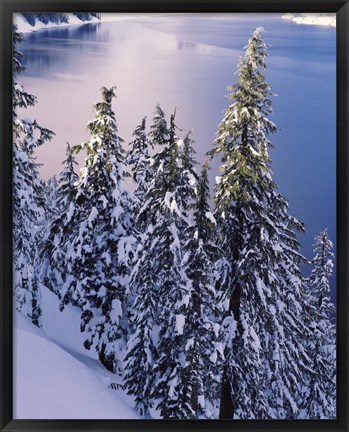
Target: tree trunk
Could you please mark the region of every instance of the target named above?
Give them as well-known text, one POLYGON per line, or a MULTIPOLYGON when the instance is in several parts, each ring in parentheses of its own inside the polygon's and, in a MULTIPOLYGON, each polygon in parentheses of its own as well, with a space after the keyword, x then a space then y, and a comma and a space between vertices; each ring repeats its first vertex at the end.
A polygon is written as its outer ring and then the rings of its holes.
MULTIPOLYGON (((221 389, 220 411, 219 415, 219 419, 230 419, 234 418, 235 404, 233 397, 233 386, 232 388, 233 377, 229 373, 229 368, 227 363, 225 363, 223 370, 221 389)), ((229 308, 228 313, 232 313, 239 329, 240 319, 240 309, 241 287, 239 283, 235 283, 231 290, 231 294, 229 302, 229 308)), ((240 251, 239 243, 238 239, 235 239, 235 243, 233 247, 232 260, 233 263, 237 261, 240 251)), ((237 210, 237 214, 238 224, 241 232, 243 224, 242 221, 243 220, 241 211, 237 210)), ((243 139, 247 140, 247 127, 243 135, 243 139)))
POLYGON ((115 373, 116 372, 115 367, 115 360, 114 355, 111 355, 107 356, 105 352, 106 347, 103 344, 102 349, 98 354, 99 358, 99 360, 104 366, 107 370, 113 373, 115 373))
MULTIPOLYGON (((198 406, 199 382, 194 382, 193 384, 191 398, 191 406, 195 414, 197 416, 198 406)), ((201 301, 197 293, 193 293, 193 309, 194 313, 196 313, 198 319, 201 315, 201 301)))
MULTIPOLYGON (((229 368, 226 363, 223 370, 222 382, 221 387, 221 395, 220 406, 219 419, 230 419, 234 418, 235 404, 233 398, 232 377, 228 374, 229 368)), ((233 312, 233 315, 236 321, 239 322, 240 316, 240 304, 241 288, 237 283, 233 289, 230 299, 229 306, 229 312, 233 312)))
POLYGON ((234 415, 234 403, 232 395, 231 381, 231 377, 228 376, 228 366, 226 363, 223 370, 223 374, 221 388, 221 397, 220 404, 219 419, 233 419, 234 415))

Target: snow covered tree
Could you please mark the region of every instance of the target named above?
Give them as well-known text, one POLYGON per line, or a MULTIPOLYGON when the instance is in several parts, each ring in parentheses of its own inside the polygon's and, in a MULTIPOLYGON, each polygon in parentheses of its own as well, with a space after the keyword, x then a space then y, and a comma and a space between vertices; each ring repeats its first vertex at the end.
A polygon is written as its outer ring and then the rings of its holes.
POLYGON ((129 395, 134 395, 137 410, 144 418, 150 418, 149 410, 153 405, 154 402, 151 395, 154 384, 155 377, 154 372, 154 365, 157 355, 156 344, 153 339, 153 335, 157 310, 157 295, 158 289, 157 276, 154 272, 152 259, 153 253, 151 250, 151 233, 147 233, 142 235, 135 257, 135 265, 132 271, 130 279, 130 286, 132 291, 136 293, 134 303, 132 308, 131 327, 134 331, 128 343, 124 367, 124 387, 129 395))
POLYGON ((330 278, 333 271, 333 244, 329 238, 327 228, 318 234, 315 238, 314 252, 315 256, 312 262, 314 266, 309 279, 311 290, 309 295, 310 299, 308 306, 311 318, 310 325, 311 331, 311 335, 309 339, 309 354, 311 358, 311 371, 308 375, 309 381, 303 390, 302 411, 302 418, 315 419, 332 419, 336 417, 336 335, 334 322, 335 316, 335 308, 331 300, 330 278))
POLYGON ((67 143, 66 152, 66 158, 63 162, 63 170, 60 174, 58 185, 58 189, 57 193, 58 197, 58 204, 63 211, 67 211, 71 202, 73 198, 76 183, 78 182, 79 177, 74 168, 77 164, 77 163, 72 153, 71 147, 69 143, 67 143))
POLYGON ((162 167, 168 167, 170 159, 170 152, 169 148, 170 140, 170 128, 167 123, 166 117, 164 112, 159 104, 157 104, 155 110, 152 124, 150 128, 149 138, 151 147, 156 149, 157 153, 152 158, 148 174, 151 181, 146 192, 143 197, 143 201, 136 218, 137 225, 140 231, 143 232, 147 229, 149 224, 156 224, 157 210, 163 199, 166 190, 168 189, 169 176, 163 171, 162 167), (151 188, 152 193, 148 192, 151 188), (156 181, 153 180, 156 175, 156 181))
POLYGON ((158 315, 159 305, 155 308, 155 299, 158 295, 159 289, 157 274, 157 269, 153 267, 157 256, 153 246, 154 238, 154 227, 158 222, 159 204, 163 199, 166 190, 161 187, 155 187, 160 180, 162 169, 156 177, 155 164, 158 168, 167 158, 169 138, 169 131, 163 110, 157 104, 155 112, 151 135, 156 145, 164 147, 155 157, 156 161, 153 165, 152 170, 153 175, 147 188, 142 189, 145 185, 144 168, 148 152, 145 131, 145 118, 134 134, 135 138, 132 144, 132 148, 129 154, 129 161, 133 165, 132 170, 134 179, 140 179, 140 187, 138 196, 141 196, 140 208, 135 221, 138 228, 139 243, 134 259, 134 266, 130 280, 130 290, 134 299, 131 309, 131 327, 133 333, 129 341, 124 368, 125 368, 124 385, 128 394, 135 396, 136 409, 145 417, 149 417, 149 408, 153 406, 154 400, 151 393, 155 381, 154 366, 157 351, 153 339, 153 333, 158 315))
POLYGON ((58 183, 57 179, 55 175, 53 175, 44 183, 45 199, 46 220, 51 220, 55 218, 59 212, 59 210, 57 206, 57 202, 58 196, 57 197, 58 189, 58 183))
POLYGON ((13 127, 14 137, 13 160, 13 214, 14 278, 14 291, 16 303, 16 309, 29 319, 37 326, 41 327, 41 295, 38 277, 37 244, 37 233, 44 217, 44 192, 42 184, 39 178, 38 168, 39 166, 35 159, 34 152, 36 148, 52 138, 53 132, 38 125, 37 120, 21 119, 18 115, 18 108, 28 108, 36 103, 36 98, 25 91, 23 87, 16 79, 17 75, 25 70, 21 62, 22 55, 16 48, 16 44, 22 41, 23 37, 14 25, 13 40, 14 45, 13 56, 13 70, 14 74, 13 87, 13 127))
POLYGON ((146 131, 146 118, 143 118, 141 123, 135 130, 133 134, 134 139, 130 143, 131 148, 128 153, 127 158, 128 165, 131 165, 132 176, 136 186, 134 194, 139 200, 141 205, 142 205, 144 193, 146 192, 150 179, 150 174, 149 170, 151 161, 151 158, 149 154, 149 150, 152 145, 151 141, 148 139, 146 131))
POLYGON ((302 277, 299 266, 304 260, 300 253, 296 233, 303 230, 303 225, 288 213, 288 203, 277 191, 272 176, 269 152, 271 145, 267 135, 276 131, 276 126, 267 118, 271 112, 270 87, 263 74, 266 66, 267 47, 261 35, 263 29, 258 27, 249 40, 245 55, 240 60, 237 73, 237 83, 228 87, 229 97, 233 102, 227 109, 218 131, 211 156, 220 154, 223 162, 215 190, 215 216, 220 229, 221 245, 230 268, 229 277, 219 281, 221 291, 225 297, 226 309, 222 324, 231 339, 226 339, 224 348, 225 360, 221 387, 220 418, 253 418, 257 419, 274 418, 289 418, 297 415, 299 409, 295 402, 299 384, 302 380, 302 373, 308 366, 308 359, 304 347, 307 332, 302 333, 303 327, 299 317, 302 306, 302 277))
MULTIPOLYGON (((218 346, 218 328, 215 322, 219 314, 217 298, 215 290, 215 278, 214 267, 220 252, 216 246, 213 231, 215 223, 209 204, 208 165, 205 161, 199 179, 194 172, 187 181, 191 188, 195 187, 195 195, 192 202, 192 207, 194 219, 194 224, 189 225, 185 232, 185 254, 183 260, 184 269, 191 285, 188 308, 191 312, 187 316, 183 330, 184 336, 187 341, 185 356, 185 372, 187 381, 191 384, 192 389, 191 398, 191 406, 196 419, 202 416, 213 418, 219 380, 217 377, 222 359, 222 353, 218 346)), ((189 144, 184 139, 184 154, 191 154, 189 144)), ((183 174, 188 164, 184 159, 180 168, 183 174)), ((185 196, 190 194, 190 188, 187 195, 181 189, 181 195, 185 196)), ((191 169, 193 169, 194 164, 190 163, 191 169)))
POLYGON ((101 363, 111 372, 120 372, 128 329, 127 302, 130 265, 134 252, 135 239, 132 232, 133 222, 134 196, 125 189, 125 173, 124 152, 121 145, 122 141, 118 135, 116 120, 111 106, 113 97, 115 97, 114 88, 109 89, 101 87, 102 101, 95 104, 96 117, 87 124, 91 137, 89 141, 74 147, 74 151, 86 150, 87 155, 76 190, 76 194, 68 210, 68 217, 70 221, 69 234, 66 249, 67 253, 66 258, 67 264, 65 281, 63 287, 61 308, 70 303, 76 303, 82 308, 81 323, 81 331, 86 333, 85 347, 89 349, 93 346, 98 353, 101 363))
POLYGON ((158 295, 161 300, 160 311, 157 321, 159 328, 158 356, 155 367, 157 378, 153 390, 153 397, 160 400, 157 406, 163 418, 168 418, 186 419, 195 418, 195 413, 191 405, 191 397, 193 392, 192 383, 189 379, 183 359, 189 346, 184 331, 188 324, 186 320, 190 312, 189 306, 190 294, 190 282, 182 270, 183 248, 183 240, 181 241, 181 233, 178 229, 178 225, 182 225, 182 220, 178 222, 177 205, 173 193, 168 191, 161 209, 161 218, 158 225, 154 228, 153 247, 157 245, 155 261, 159 287, 158 295))
POLYGON ((66 267, 67 243, 74 206, 74 198, 76 193, 76 189, 75 185, 79 178, 74 169, 74 165, 78 165, 73 156, 69 145, 67 143, 66 158, 63 162, 64 167, 59 177, 56 194, 56 200, 55 215, 47 224, 42 231, 39 246, 39 255, 41 263, 40 278, 44 285, 59 296, 66 276, 66 267))
POLYGON ((163 110, 157 104, 150 135, 153 143, 159 151, 154 156, 151 181, 144 197, 144 203, 138 215, 142 229, 137 262, 131 277, 131 289, 138 294, 134 307, 134 323, 140 325, 131 341, 127 357, 127 364, 129 368, 136 364, 141 365, 139 370, 133 371, 137 376, 148 374, 147 379, 143 376, 141 385, 132 377, 132 369, 126 374, 126 386, 130 394, 136 395, 136 403, 147 409, 155 402, 163 418, 195 418, 195 413, 191 406, 192 383, 188 378, 188 371, 182 360, 185 355, 187 341, 184 333, 189 312, 190 282, 182 268, 185 242, 184 232, 183 228, 190 225, 189 206, 181 192, 185 189, 184 177, 189 171, 179 169, 184 161, 183 141, 177 139, 174 113, 168 126, 163 110), (139 300, 140 292, 147 301, 146 305, 139 300), (145 361, 144 347, 146 347, 147 356, 145 361), (157 298, 156 310, 154 310, 154 302, 157 298))

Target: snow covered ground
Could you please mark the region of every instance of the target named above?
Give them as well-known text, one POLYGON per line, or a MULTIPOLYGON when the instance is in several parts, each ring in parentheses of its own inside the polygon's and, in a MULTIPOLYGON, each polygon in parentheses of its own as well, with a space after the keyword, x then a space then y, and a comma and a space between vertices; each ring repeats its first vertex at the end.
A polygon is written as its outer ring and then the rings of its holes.
POLYGON ((79 329, 80 319, 80 314, 77 309, 69 306, 61 313, 58 308, 59 304, 57 297, 48 290, 43 287, 43 329, 39 329, 33 325, 20 314, 16 313, 14 323, 14 419, 140 419, 133 407, 133 400, 121 390, 110 389, 109 385, 116 382, 116 376, 109 372, 100 364, 94 351, 87 351, 83 346, 84 338, 79 329))
POLYGON ((281 17, 284 19, 290 20, 298 24, 317 25, 325 26, 329 26, 336 27, 336 15, 334 14, 286 14, 281 17))
POLYGON ((48 23, 46 24, 42 22, 37 20, 34 26, 30 25, 24 18, 21 14, 14 14, 14 22, 18 27, 18 32, 26 33, 43 29, 51 28, 56 27, 64 27, 74 25, 80 25, 88 23, 96 23, 101 21, 93 16, 90 21, 83 22, 73 14, 68 14, 69 23, 48 23))
POLYGON ((14 22, 18 27, 19 32, 26 33, 48 28, 59 27, 64 27, 74 25, 81 25, 89 23, 108 22, 115 21, 119 21, 139 19, 151 16, 151 14, 123 13, 103 13, 100 20, 98 18, 92 17, 90 21, 82 21, 73 14, 68 14, 69 23, 50 23, 46 24, 36 20, 35 26, 30 25, 24 18, 21 14, 15 14, 14 22))

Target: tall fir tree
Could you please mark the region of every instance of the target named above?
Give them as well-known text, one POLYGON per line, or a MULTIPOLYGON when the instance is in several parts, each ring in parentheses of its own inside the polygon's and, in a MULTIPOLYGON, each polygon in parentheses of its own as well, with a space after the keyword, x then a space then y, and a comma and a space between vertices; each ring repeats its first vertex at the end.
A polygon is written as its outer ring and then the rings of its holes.
POLYGON ((73 155, 71 147, 69 143, 67 143, 66 152, 66 159, 62 162, 63 168, 58 181, 58 189, 57 194, 58 204, 62 211, 68 211, 70 203, 72 201, 74 194, 75 187, 78 181, 79 177, 75 170, 75 166, 78 165, 73 155))
POLYGON ((13 127, 14 137, 13 160, 13 224, 14 268, 14 292, 17 309, 34 324, 39 327, 41 326, 41 292, 38 277, 37 242, 37 233, 44 219, 45 208, 43 185, 39 178, 38 166, 34 153, 36 148, 52 138, 53 132, 40 126, 35 120, 19 118, 18 109, 23 108, 27 109, 36 103, 36 97, 26 92, 23 87, 17 80, 17 75, 23 72, 25 68, 21 63, 22 55, 16 48, 17 44, 23 41, 23 37, 14 25, 13 36, 13 71, 14 75, 13 84, 13 127))
POLYGON ((154 156, 155 162, 152 167, 152 176, 147 188, 143 190, 145 178, 143 168, 148 152, 148 145, 145 133, 145 118, 135 132, 135 136, 129 156, 129 162, 132 166, 133 176, 137 183, 138 200, 139 210, 135 220, 139 238, 139 243, 134 259, 134 266, 130 280, 130 289, 134 301, 131 310, 131 326, 133 333, 129 341, 125 361, 124 386, 128 394, 134 396, 137 410, 146 418, 150 416, 149 409, 154 405, 154 399, 152 395, 152 391, 155 380, 154 367, 157 355, 157 347, 153 339, 154 330, 158 316, 159 304, 155 309, 155 300, 158 296, 159 288, 157 270, 154 266, 156 255, 153 244, 154 240, 154 227, 158 222, 158 215, 159 205, 166 190, 161 187, 155 187, 160 180, 160 176, 156 176, 155 164, 158 168, 167 157, 169 137, 169 131, 164 111, 157 105, 155 110, 154 121, 151 127, 151 146, 157 146, 159 153, 154 156))
POLYGON ((127 156, 127 163, 131 166, 132 176, 136 186, 134 194, 138 198, 140 207, 142 205, 144 195, 148 187, 151 175, 150 170, 151 161, 152 159, 149 154, 149 151, 152 146, 152 144, 146 133, 146 118, 144 117, 140 125, 138 125, 133 134, 133 139, 130 144, 130 149, 127 156))
POLYGON ((311 320, 308 319, 308 324, 311 329, 311 335, 309 339, 309 350, 311 361, 311 373, 308 374, 310 380, 303 389, 301 403, 302 407, 301 418, 316 419, 336 419, 336 349, 335 308, 331 300, 331 292, 330 281, 333 271, 333 244, 329 237, 327 228, 318 234, 315 238, 314 251, 315 255, 312 261, 313 269, 309 278, 310 288, 308 310, 311 320))
POLYGON ((53 292, 59 296, 61 295, 61 290, 66 277, 66 267, 67 243, 69 231, 72 222, 72 218, 74 211, 74 199, 76 192, 76 187, 79 177, 75 172, 74 167, 77 163, 72 153, 70 145, 67 143, 66 155, 66 159, 62 162, 63 168, 58 181, 56 196, 56 204, 55 217, 47 223, 42 232, 39 248, 39 255, 41 262, 40 278, 43 284, 53 292))
POLYGON ((128 331, 128 319, 127 302, 130 265, 134 252, 133 218, 134 196, 125 189, 125 170, 124 155, 112 106, 112 100, 115 96, 114 89, 101 88, 102 101, 95 104, 96 117, 87 124, 91 137, 89 141, 74 147, 75 152, 86 150, 87 156, 76 189, 76 194, 68 212, 70 218, 69 235, 66 248, 67 254, 66 259, 67 263, 66 276, 63 287, 61 308, 70 303, 76 303, 82 308, 81 323, 81 331, 86 333, 85 347, 89 349, 93 346, 96 350, 103 365, 110 371, 120 373, 128 331))
POLYGON ((59 211, 58 204, 57 199, 58 201, 58 181, 56 175, 52 175, 44 184, 45 198, 45 208, 46 220, 49 221, 53 220, 58 215, 59 211))
MULTIPOLYGON (((217 391, 219 380, 219 372, 222 360, 222 353, 218 346, 218 336, 216 320, 220 313, 215 288, 215 264, 220 253, 216 245, 213 232, 216 225, 209 203, 208 165, 206 161, 202 167, 200 177, 196 179, 197 175, 193 171, 188 179, 189 192, 184 194, 182 189, 180 195, 189 196, 191 188, 195 187, 195 194, 192 198, 192 207, 194 223, 188 226, 185 233, 185 252, 183 260, 183 266, 191 286, 188 309, 192 312, 188 314, 184 329, 184 333, 187 343, 185 354, 186 366, 185 370, 186 378, 192 387, 191 404, 195 418, 214 418, 214 407, 218 396, 217 391)), ((183 175, 190 166, 189 172, 193 170, 194 164, 187 160, 192 151, 185 137, 183 153, 184 159, 180 168, 183 175)))
POLYGON ((211 156, 220 154, 222 158, 221 174, 215 189, 215 214, 220 228, 221 244, 230 267, 229 277, 220 281, 220 289, 225 297, 226 312, 221 326, 229 328, 230 339, 225 340, 225 360, 221 385, 220 418, 289 418, 297 415, 299 408, 295 402, 303 372, 308 369, 308 358, 304 348, 307 332, 302 333, 303 328, 300 318, 303 300, 302 277, 299 266, 304 260, 299 251, 300 246, 296 238, 297 231, 303 231, 303 225, 288 213, 288 203, 277 191, 272 176, 269 153, 271 145, 267 135, 276 131, 276 126, 267 118, 271 112, 271 89, 263 74, 266 67, 267 47, 261 35, 263 28, 257 28, 248 42, 245 55, 240 60, 237 73, 237 83, 228 87, 229 97, 233 102, 227 109, 218 131, 211 156), (284 332, 285 322, 289 327, 284 332))
POLYGON ((158 280, 154 267, 152 245, 151 226, 148 230, 142 235, 135 255, 135 264, 130 276, 130 288, 134 294, 134 303, 131 309, 131 327, 133 331, 128 343, 124 367, 124 387, 129 395, 134 396, 136 410, 145 418, 150 418, 150 409, 154 403, 152 396, 152 391, 155 381, 154 366, 157 355, 157 347, 154 338, 155 325, 158 307, 157 295, 158 291, 158 280))
POLYGON ((189 280, 182 268, 185 245, 184 228, 190 225, 189 205, 185 199, 184 190, 189 190, 194 185, 185 186, 184 177, 188 178, 189 170, 180 170, 185 158, 183 148, 184 142, 176 136, 175 113, 171 116, 169 125, 159 104, 156 108, 150 135, 154 145, 159 151, 154 156, 152 167, 152 179, 144 198, 144 204, 138 216, 143 228, 138 258, 131 281, 134 285, 137 293, 144 293, 144 299, 158 298, 156 312, 152 301, 147 301, 146 310, 140 300, 136 300, 135 311, 140 314, 140 320, 147 318, 147 325, 141 328, 141 332, 135 333, 135 345, 131 342, 127 357, 129 367, 136 364, 142 364, 141 370, 136 371, 137 376, 152 371, 145 386, 143 377, 141 387, 132 376, 132 368, 127 375, 126 388, 133 394, 149 407, 156 401, 156 407, 163 418, 196 418, 191 405, 192 379, 188 380, 188 369, 182 360, 188 346, 186 331, 191 289, 189 280), (147 347, 148 358, 145 363, 143 346, 147 347), (147 341, 142 340, 145 330, 147 341))

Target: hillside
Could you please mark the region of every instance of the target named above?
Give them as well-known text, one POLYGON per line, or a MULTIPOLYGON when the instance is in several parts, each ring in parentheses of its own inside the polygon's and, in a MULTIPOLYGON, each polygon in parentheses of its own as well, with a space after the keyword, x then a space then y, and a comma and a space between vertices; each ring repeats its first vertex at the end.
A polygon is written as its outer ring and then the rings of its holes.
POLYGON ((126 396, 122 390, 114 390, 107 387, 115 381, 115 375, 111 374, 99 363, 94 352, 85 350, 82 344, 83 338, 79 330, 80 316, 78 310, 68 306, 62 314, 58 309, 58 302, 56 296, 43 287, 43 329, 38 329, 17 312, 14 321, 14 387, 16 391, 14 395, 14 418, 21 419, 130 419, 140 418, 132 408, 132 400, 126 396))

